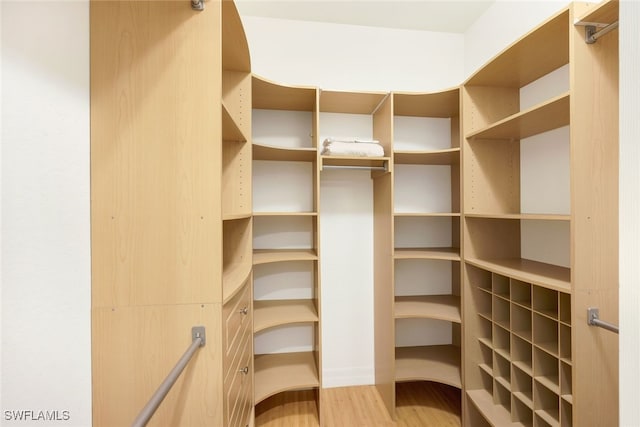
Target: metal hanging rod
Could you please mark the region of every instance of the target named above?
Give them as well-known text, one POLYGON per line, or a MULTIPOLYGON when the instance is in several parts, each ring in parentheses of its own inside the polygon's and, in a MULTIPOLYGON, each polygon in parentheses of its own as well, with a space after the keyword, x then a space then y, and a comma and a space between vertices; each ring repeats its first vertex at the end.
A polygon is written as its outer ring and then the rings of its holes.
POLYGON ((585 42, 588 44, 594 44, 599 38, 617 28, 620 22, 616 21, 606 26, 599 31, 597 31, 597 27, 594 25, 585 25, 585 42))
POLYGON ((388 169, 385 163, 385 166, 367 166, 345 165, 324 165, 322 166, 322 170, 327 169, 341 169, 362 170, 383 171, 387 172, 389 170, 388 169))
POLYGON ((205 326, 192 327, 192 343, 150 399, 133 422, 132 427, 145 427, 171 389, 174 384, 199 347, 203 347, 206 343, 205 326))
POLYGON ((611 331, 619 335, 619 327, 615 325, 608 322, 603 321, 599 319, 599 308, 588 308, 587 313, 587 321, 589 325, 594 326, 600 327, 607 330, 611 331))

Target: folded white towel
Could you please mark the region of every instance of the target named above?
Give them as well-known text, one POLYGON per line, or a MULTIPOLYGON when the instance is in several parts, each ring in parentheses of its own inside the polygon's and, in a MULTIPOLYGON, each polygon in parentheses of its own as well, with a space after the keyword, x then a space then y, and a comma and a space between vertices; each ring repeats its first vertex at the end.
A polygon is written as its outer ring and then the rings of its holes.
POLYGON ((375 144, 379 144, 379 140, 369 139, 371 140, 366 139, 356 138, 328 138, 323 142, 323 146, 326 147, 332 144, 337 142, 340 143, 362 143, 375 144))
POLYGON ((345 142, 333 141, 330 143, 325 145, 321 152, 322 155, 356 156, 359 157, 384 157, 384 150, 382 146, 377 143, 367 142, 361 142, 357 143, 351 142, 345 142))

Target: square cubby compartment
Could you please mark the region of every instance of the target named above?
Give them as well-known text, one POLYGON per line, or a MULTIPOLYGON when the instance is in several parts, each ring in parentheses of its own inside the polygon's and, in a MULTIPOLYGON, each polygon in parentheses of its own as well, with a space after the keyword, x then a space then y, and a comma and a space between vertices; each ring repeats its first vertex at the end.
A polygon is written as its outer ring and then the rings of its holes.
POLYGON ((560 366, 560 391, 561 395, 565 400, 572 401, 572 365, 561 361, 560 366))
POLYGON ((536 381, 534 384, 534 411, 536 419, 535 426, 543 426, 547 425, 552 426, 556 426, 559 424, 560 406, 560 401, 559 396, 551 391, 543 385, 536 381), (538 423, 538 419, 544 422, 542 423, 538 423))
POLYGON ((513 333, 524 339, 528 341, 532 341, 532 312, 528 309, 524 307, 511 303, 511 329, 513 333))
POLYGON ((557 358, 538 348, 534 348, 534 359, 533 364, 534 374, 534 378, 536 382, 544 386, 558 396, 560 392, 559 379, 559 361, 557 358))
POLYGON ((473 288, 481 289, 486 291, 491 292, 492 288, 491 276, 492 274, 488 271, 474 266, 469 264, 465 264, 468 281, 473 288))
POLYGON ((510 329, 510 305, 509 301, 502 298, 494 295, 492 300, 493 310, 493 322, 501 326, 506 329, 510 329))
POLYGON ((532 300, 533 304, 533 310, 537 312, 545 315, 553 319, 558 319, 558 292, 553 290, 537 286, 533 286, 533 296, 532 300))
POLYGON ((472 289, 472 295, 475 305, 476 311, 478 315, 490 321, 492 317, 492 295, 487 291, 475 288, 477 289, 472 289))
POLYGON ((487 346, 486 344, 481 342, 480 346, 480 352, 481 358, 480 363, 480 367, 489 374, 493 376, 493 352, 492 348, 487 346))
POLYGON ((515 335, 512 335, 511 346, 511 359, 514 366, 531 376, 533 375, 533 357, 532 344, 515 335))
POLYGON ((482 343, 490 348, 493 348, 493 334, 492 330, 493 326, 491 321, 481 317, 478 320, 478 340, 482 343))
POLYGON ((523 371, 519 366, 514 363, 512 366, 511 381, 511 390, 515 397, 530 409, 533 409, 533 379, 530 372, 523 371))
POLYGON ((573 425, 572 408, 572 404, 568 402, 563 399, 561 402, 561 411, 560 416, 561 420, 560 425, 562 427, 572 427, 573 425))
POLYGON ((492 290, 494 294, 502 297, 509 300, 509 278, 495 273, 492 273, 492 290))
POLYGON ((559 307, 560 321, 568 325, 571 325, 571 295, 566 293, 559 293, 559 301, 560 305, 559 307))
POLYGON ((510 360, 510 333, 506 330, 499 326, 494 324, 493 329, 493 347, 495 352, 499 354, 506 359, 510 360))
POLYGON ((558 323, 555 321, 537 313, 533 313, 533 343, 537 346, 558 357, 558 323))
POLYGON ((533 412, 532 408, 524 403, 515 396, 512 398, 511 413, 513 422, 520 426, 531 427, 533 426, 533 412))
POLYGON ((510 282, 511 301, 525 307, 531 308, 531 303, 532 299, 531 292, 531 284, 514 279, 511 279, 510 282))
POLYGON ((511 376, 511 365, 509 360, 499 353, 494 353, 493 372, 494 378, 499 382, 506 388, 510 390, 511 376))
POLYGON ((560 324, 559 352, 560 359, 570 364, 572 360, 572 349, 571 328, 563 324, 560 324))
POLYGON ((503 407, 510 412, 511 410, 511 393, 509 389, 505 387, 503 383, 496 381, 494 385, 494 403, 503 407))

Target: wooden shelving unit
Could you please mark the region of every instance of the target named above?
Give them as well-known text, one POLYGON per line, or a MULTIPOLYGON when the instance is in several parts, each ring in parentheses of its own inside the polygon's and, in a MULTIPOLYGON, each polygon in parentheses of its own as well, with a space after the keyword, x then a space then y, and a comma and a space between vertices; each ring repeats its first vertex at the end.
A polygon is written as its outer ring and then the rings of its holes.
MULTIPOLYGON (((92 163, 118 148, 123 155, 92 171, 93 328, 99 338, 92 347, 100 359, 94 374, 94 389, 113 390, 139 373, 113 362, 112 351, 133 343, 135 325, 198 323, 219 319, 206 365, 194 378, 212 378, 220 395, 208 395, 212 388, 199 380, 193 383, 219 411, 203 414, 201 402, 186 401, 184 425, 200 419, 222 426, 248 425, 254 405, 279 392, 311 388, 317 391, 320 423, 322 376, 319 189, 321 171, 333 167, 372 168, 374 223, 374 309, 376 386, 389 413, 395 412, 395 383, 402 381, 436 381, 460 388, 464 400, 462 425, 557 427, 618 424, 618 336, 589 327, 584 320, 585 308, 595 306, 612 322, 617 317, 618 247, 618 42, 615 30, 591 45, 584 43, 584 25, 591 22, 601 27, 618 20, 618 1, 607 0, 591 8, 580 2, 561 10, 490 60, 459 87, 432 93, 343 92, 280 85, 251 74, 249 51, 239 15, 231 0, 208 5, 187 33, 178 25, 182 15, 169 4, 134 8, 95 4, 114 16, 119 28, 92 13, 92 50, 92 91, 116 84, 111 92, 130 96, 132 108, 140 108, 140 100, 183 99, 188 106, 158 104, 134 120, 121 120, 122 109, 114 96, 92 97, 92 163), (182 84, 191 71, 178 64, 165 70, 184 94, 166 84, 155 86, 157 70, 125 70, 131 79, 112 78, 124 72, 115 61, 122 53, 114 38, 129 30, 132 15, 140 28, 153 28, 148 16, 165 17, 177 30, 158 39, 151 30, 141 46, 170 46, 158 59, 169 64, 177 57, 193 57, 193 66, 207 77, 198 89, 182 84), (298 353, 258 351, 253 344, 281 327, 311 325, 310 349, 298 353), (323 156, 319 149, 324 137, 348 136, 379 140, 384 152, 382 157, 323 156), (301 273, 312 282, 292 298, 280 284, 274 297, 259 288, 264 277, 301 273), (131 150, 136 145, 119 137, 124 122, 144 138, 152 128, 160 155, 142 156, 131 150), (419 323, 442 333, 432 342, 405 343, 397 338, 419 323), (537 92, 550 74, 567 71, 568 87, 537 92), (558 145, 569 153, 566 168, 556 177, 543 161, 560 159, 558 145), (134 200, 142 190, 147 195, 115 216, 112 200, 134 200), (533 141, 540 142, 541 161, 530 168, 526 160, 533 141), (306 239, 303 244, 278 243, 278 234, 297 235, 298 226, 306 239), (568 195, 555 207, 550 207, 555 188, 566 184, 568 195), (561 254, 555 258, 530 249, 536 244, 561 254), (363 116, 365 125, 348 128, 351 116, 363 116), (129 247, 128 260, 117 257, 117 247, 129 247), (166 122, 174 140, 156 132, 166 122), (135 186, 129 184, 132 167, 141 175, 135 186), (535 191, 526 189, 531 182, 543 182, 535 191), (166 168, 167 177, 156 177, 158 168, 166 168), (114 275, 132 279, 113 282, 114 275)), ((97 398, 95 408, 119 409, 93 413, 96 425, 121 425, 131 418, 131 404, 112 392, 103 403, 97 398)), ((178 342, 171 328, 152 335, 163 337, 153 344, 178 342)), ((148 395, 146 384, 135 387, 135 395, 148 395)))
MULTIPOLYGON (((281 274, 286 274, 293 263, 312 263, 313 295, 308 299, 254 299, 254 334, 268 335, 274 328, 298 324, 312 324, 314 348, 307 352, 266 354, 255 353, 255 398, 256 404, 273 395, 285 391, 309 388, 319 389, 321 376, 320 319, 318 212, 319 201, 318 192, 318 155, 316 139, 318 125, 317 110, 317 89, 310 88, 281 86, 255 76, 253 80, 253 111, 254 115, 253 162, 262 162, 261 171, 269 175, 253 177, 256 181, 267 180, 276 186, 304 186, 304 192, 313 196, 306 201, 286 200, 284 210, 278 206, 264 207, 254 200, 254 242, 259 241, 262 232, 267 233, 269 248, 255 248, 253 255, 253 265, 257 268, 269 264, 281 274), (297 233, 309 236, 301 243, 281 242, 277 237, 279 233, 286 234, 297 233), (293 175, 282 178, 285 165, 293 165, 292 170, 300 172, 300 164, 307 173, 303 176, 293 175)), ((282 198, 291 198, 298 194, 292 191, 282 191, 282 198)))

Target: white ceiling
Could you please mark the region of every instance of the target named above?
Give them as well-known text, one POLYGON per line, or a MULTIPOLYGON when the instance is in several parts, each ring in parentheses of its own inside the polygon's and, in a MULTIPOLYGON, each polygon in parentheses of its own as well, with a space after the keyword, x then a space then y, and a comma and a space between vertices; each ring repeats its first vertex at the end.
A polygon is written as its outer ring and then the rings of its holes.
POLYGON ((494 3, 494 0, 399 0, 393 1, 375 0, 235 0, 239 13, 245 16, 253 16, 346 24, 444 32, 464 33, 490 5, 494 3))

